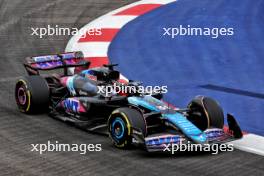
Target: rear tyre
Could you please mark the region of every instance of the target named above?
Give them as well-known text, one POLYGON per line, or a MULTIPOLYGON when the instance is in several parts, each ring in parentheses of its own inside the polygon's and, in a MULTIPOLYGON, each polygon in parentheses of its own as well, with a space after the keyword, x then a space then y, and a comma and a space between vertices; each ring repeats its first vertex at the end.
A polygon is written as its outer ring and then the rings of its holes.
POLYGON ((200 129, 203 131, 207 129, 212 127, 219 128, 223 128, 224 124, 224 114, 222 109, 218 103, 218 102, 211 98, 203 96, 197 96, 189 103, 188 107, 190 110, 188 117, 188 121, 189 120, 193 123, 200 129))
POLYGON ((15 97, 17 105, 20 111, 26 113, 37 113, 44 112, 48 110, 49 102, 49 87, 45 79, 40 76, 34 76, 29 76, 18 80, 15 87, 15 97))
POLYGON ((142 132, 142 133, 145 138, 146 134, 146 124, 144 119, 142 115, 139 111, 125 107, 126 108, 119 108, 113 111, 108 120, 108 129, 109 135, 114 145, 118 148, 126 148, 132 145, 132 127, 142 132))

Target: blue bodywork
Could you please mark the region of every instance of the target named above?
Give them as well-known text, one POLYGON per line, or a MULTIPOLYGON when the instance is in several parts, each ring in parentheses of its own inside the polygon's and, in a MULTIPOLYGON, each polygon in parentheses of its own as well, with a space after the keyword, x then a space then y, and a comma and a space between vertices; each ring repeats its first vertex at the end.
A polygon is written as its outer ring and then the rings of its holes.
POLYGON ((178 129, 180 129, 186 137, 190 138, 193 142, 198 143, 205 143, 207 142, 207 138, 205 133, 203 132, 187 119, 183 114, 176 111, 165 103, 149 95, 141 97, 129 97, 128 99, 129 103, 137 106, 141 106, 155 112, 160 112, 161 114, 161 118, 169 123, 170 123, 178 129))

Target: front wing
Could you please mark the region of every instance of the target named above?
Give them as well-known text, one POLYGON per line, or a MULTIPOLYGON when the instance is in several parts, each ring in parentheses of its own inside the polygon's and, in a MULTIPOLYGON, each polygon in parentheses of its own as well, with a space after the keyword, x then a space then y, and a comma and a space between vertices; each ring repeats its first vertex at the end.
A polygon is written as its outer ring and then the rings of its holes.
MULTIPOLYGON (((134 142, 136 143, 143 144, 143 145, 148 152, 162 151, 166 151, 167 148, 171 148, 172 146, 186 144, 192 144, 196 142, 194 142, 183 134, 182 133, 176 134, 159 134, 147 137, 143 137, 140 132, 135 129, 133 129, 134 142)), ((210 144, 221 144, 233 141, 242 138, 243 134, 235 119, 232 115, 229 114, 227 115, 228 127, 223 129, 215 128, 211 128, 204 131, 204 135, 205 134, 207 139, 206 143, 201 144, 201 145, 210 144)))

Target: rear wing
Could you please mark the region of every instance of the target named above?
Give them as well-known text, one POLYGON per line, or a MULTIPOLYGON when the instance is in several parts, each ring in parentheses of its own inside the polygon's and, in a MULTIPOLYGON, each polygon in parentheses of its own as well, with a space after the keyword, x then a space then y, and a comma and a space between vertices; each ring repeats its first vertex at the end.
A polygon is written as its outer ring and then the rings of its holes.
POLYGON ((84 67, 88 68, 90 64, 90 62, 89 61, 85 61, 82 52, 67 52, 69 53, 65 53, 53 55, 40 56, 32 57, 27 57, 25 60, 24 66, 29 75, 39 75, 39 70, 45 71, 47 70, 51 70, 63 68, 64 70, 64 75, 68 75, 68 68, 71 67, 84 67))

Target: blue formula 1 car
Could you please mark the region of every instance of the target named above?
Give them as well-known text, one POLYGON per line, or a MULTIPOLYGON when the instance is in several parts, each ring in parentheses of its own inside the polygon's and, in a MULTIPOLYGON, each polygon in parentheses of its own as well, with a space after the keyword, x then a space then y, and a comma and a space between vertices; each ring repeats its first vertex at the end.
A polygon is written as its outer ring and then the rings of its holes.
POLYGON ((108 134, 115 146, 119 148, 125 148, 134 145, 141 145, 148 151, 162 151, 169 144, 179 144, 183 142, 188 142, 200 144, 223 143, 238 139, 242 137, 242 132, 235 119, 232 115, 228 114, 226 118, 228 123, 228 130, 224 130, 224 124, 225 118, 222 109, 216 101, 211 98, 203 96, 197 96, 183 109, 176 108, 161 100, 162 94, 146 93, 116 93, 108 94, 98 91, 99 86, 111 87, 114 83, 124 87, 133 86, 139 86, 138 82, 134 81, 121 79, 121 75, 118 71, 114 69, 114 65, 104 65, 101 67, 89 68, 89 62, 84 60, 81 52, 73 52, 55 55, 31 57, 26 59, 25 66, 28 76, 18 80, 15 87, 15 97, 19 110, 25 113, 36 113, 45 112, 54 117, 66 121, 71 122, 80 127, 89 131, 99 133, 108 134), (62 67, 64 74, 57 74, 41 75, 40 71, 54 70, 62 67), (80 72, 75 74, 68 73, 70 67, 87 68, 80 72))

